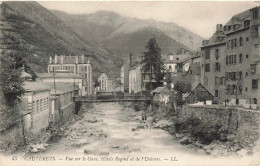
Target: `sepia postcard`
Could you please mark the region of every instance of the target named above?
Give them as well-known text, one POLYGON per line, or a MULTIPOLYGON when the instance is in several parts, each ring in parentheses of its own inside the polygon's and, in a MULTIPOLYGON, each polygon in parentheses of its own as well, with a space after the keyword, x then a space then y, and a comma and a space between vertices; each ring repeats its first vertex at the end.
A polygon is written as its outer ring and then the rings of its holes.
POLYGON ((260 29, 260 9, 258 1, 0 1, 0 166, 31 165, 35 166, 46 165, 81 165, 156 166, 260 166, 260 29))

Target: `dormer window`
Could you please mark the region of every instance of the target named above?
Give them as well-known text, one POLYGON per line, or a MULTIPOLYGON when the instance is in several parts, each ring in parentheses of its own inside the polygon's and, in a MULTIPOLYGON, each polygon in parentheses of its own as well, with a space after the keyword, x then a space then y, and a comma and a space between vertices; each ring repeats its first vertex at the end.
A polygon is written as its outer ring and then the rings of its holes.
POLYGON ((246 27, 250 25, 250 21, 249 20, 245 20, 244 23, 244 27, 246 27))
POLYGON ((258 10, 254 10, 253 13, 253 19, 258 19, 258 10))
POLYGON ((170 55, 170 60, 173 60, 173 55, 170 55))
POLYGON ((179 59, 180 58, 176 58, 177 62, 179 59))
POLYGON ((228 27, 226 26, 224 26, 224 31, 227 31, 228 29, 228 27))

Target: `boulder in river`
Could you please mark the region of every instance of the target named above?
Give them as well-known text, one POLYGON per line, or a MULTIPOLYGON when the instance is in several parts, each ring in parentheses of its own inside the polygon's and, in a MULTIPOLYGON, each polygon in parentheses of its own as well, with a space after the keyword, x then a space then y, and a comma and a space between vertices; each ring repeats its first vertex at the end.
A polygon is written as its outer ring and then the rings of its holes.
POLYGON ((109 154, 109 152, 107 151, 102 151, 98 153, 98 155, 103 156, 108 156, 109 154))
POLYGON ((236 153, 239 154, 241 156, 246 156, 248 153, 248 151, 244 149, 242 149, 236 153))
POLYGON ((182 138, 184 136, 181 134, 177 134, 179 133, 175 134, 175 137, 178 138, 182 138))
POLYGON ((144 129, 145 127, 145 125, 143 124, 137 124, 139 125, 135 128, 140 129, 144 129))
POLYGON ((71 144, 72 147, 80 147, 88 144, 90 143, 86 140, 84 139, 80 139, 82 140, 79 140, 75 143, 71 144))
POLYGON ((178 141, 180 143, 186 145, 191 143, 193 141, 187 136, 184 137, 178 141))
POLYGON ((130 154, 132 152, 138 152, 142 150, 139 148, 134 148, 129 150, 130 154))
POLYGON ((96 123, 97 121, 98 120, 94 117, 90 119, 88 119, 89 124, 90 123, 96 123))
POLYGON ((154 123, 154 128, 165 128, 173 125, 173 123, 169 121, 165 120, 162 120, 158 121, 155 125, 154 123))
POLYGON ((114 149, 117 149, 121 146, 117 145, 112 145, 111 147, 114 149))
POLYGON ((84 153, 87 154, 93 154, 95 152, 93 150, 85 149, 84 148, 84 153))
POLYGON ((227 140, 232 141, 236 138, 236 135, 232 134, 231 134, 227 136, 227 140))

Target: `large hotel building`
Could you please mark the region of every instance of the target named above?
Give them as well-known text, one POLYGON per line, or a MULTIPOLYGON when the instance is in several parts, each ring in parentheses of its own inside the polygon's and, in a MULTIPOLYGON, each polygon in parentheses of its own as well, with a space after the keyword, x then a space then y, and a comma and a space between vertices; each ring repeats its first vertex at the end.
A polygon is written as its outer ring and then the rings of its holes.
POLYGON ((83 80, 83 86, 85 86, 85 92, 89 95, 93 94, 93 86, 92 65, 88 59, 83 55, 79 56, 67 56, 63 55, 59 56, 55 55, 54 58, 51 55, 50 57, 48 67, 48 73, 54 72, 52 71, 55 70, 55 72, 68 72, 81 75, 83 80))
POLYGON ((260 57, 259 38, 260 34, 259 30, 260 22, 260 7, 256 7, 235 15, 223 26, 219 23, 216 27, 216 31, 209 40, 203 40, 201 51, 202 52, 201 61, 201 82, 215 97, 220 102, 225 102, 230 105, 241 105, 247 108, 259 108, 260 104, 260 89, 259 85, 260 73, 260 57))

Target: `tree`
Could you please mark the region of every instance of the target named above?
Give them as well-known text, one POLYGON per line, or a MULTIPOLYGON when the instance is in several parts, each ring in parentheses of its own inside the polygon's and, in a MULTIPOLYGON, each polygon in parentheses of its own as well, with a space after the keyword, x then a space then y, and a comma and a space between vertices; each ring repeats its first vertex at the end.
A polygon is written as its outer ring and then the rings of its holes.
POLYGON ((100 83, 96 77, 94 85, 95 88, 100 86, 100 83))
POLYGON ((158 86, 163 78, 163 73, 162 71, 164 70, 163 65, 163 63, 161 59, 161 50, 157 43, 155 38, 151 38, 145 48, 147 49, 147 52, 144 52, 144 58, 141 63, 143 64, 142 70, 145 72, 148 72, 150 76, 149 78, 150 90, 152 90, 152 80, 155 79, 158 86))
POLYGON ((20 54, 12 54, 11 57, 14 58, 15 62, 15 68, 17 69, 21 67, 24 67, 24 71, 28 73, 32 76, 32 80, 33 80, 35 81, 37 77, 37 76, 27 63, 22 57, 20 54))
POLYGON ((171 92, 170 90, 169 103, 171 107, 171 110, 174 111, 176 111, 176 93, 173 89, 171 92))
POLYGON ((23 80, 24 79, 20 78, 21 72, 22 71, 21 67, 18 67, 15 60, 12 56, 6 54, 2 54, 4 55, 1 58, 0 78, 0 84, 2 88, 6 101, 11 105, 25 93, 25 89, 22 87, 23 81, 23 80))
POLYGON ((167 70, 165 76, 166 87, 169 89, 171 89, 172 77, 170 72, 168 71, 170 70, 167 70))
POLYGON ((174 90, 176 91, 176 102, 178 106, 182 106, 184 103, 183 98, 183 94, 186 93, 190 92, 191 90, 191 85, 182 81, 177 81, 174 86, 174 90))

